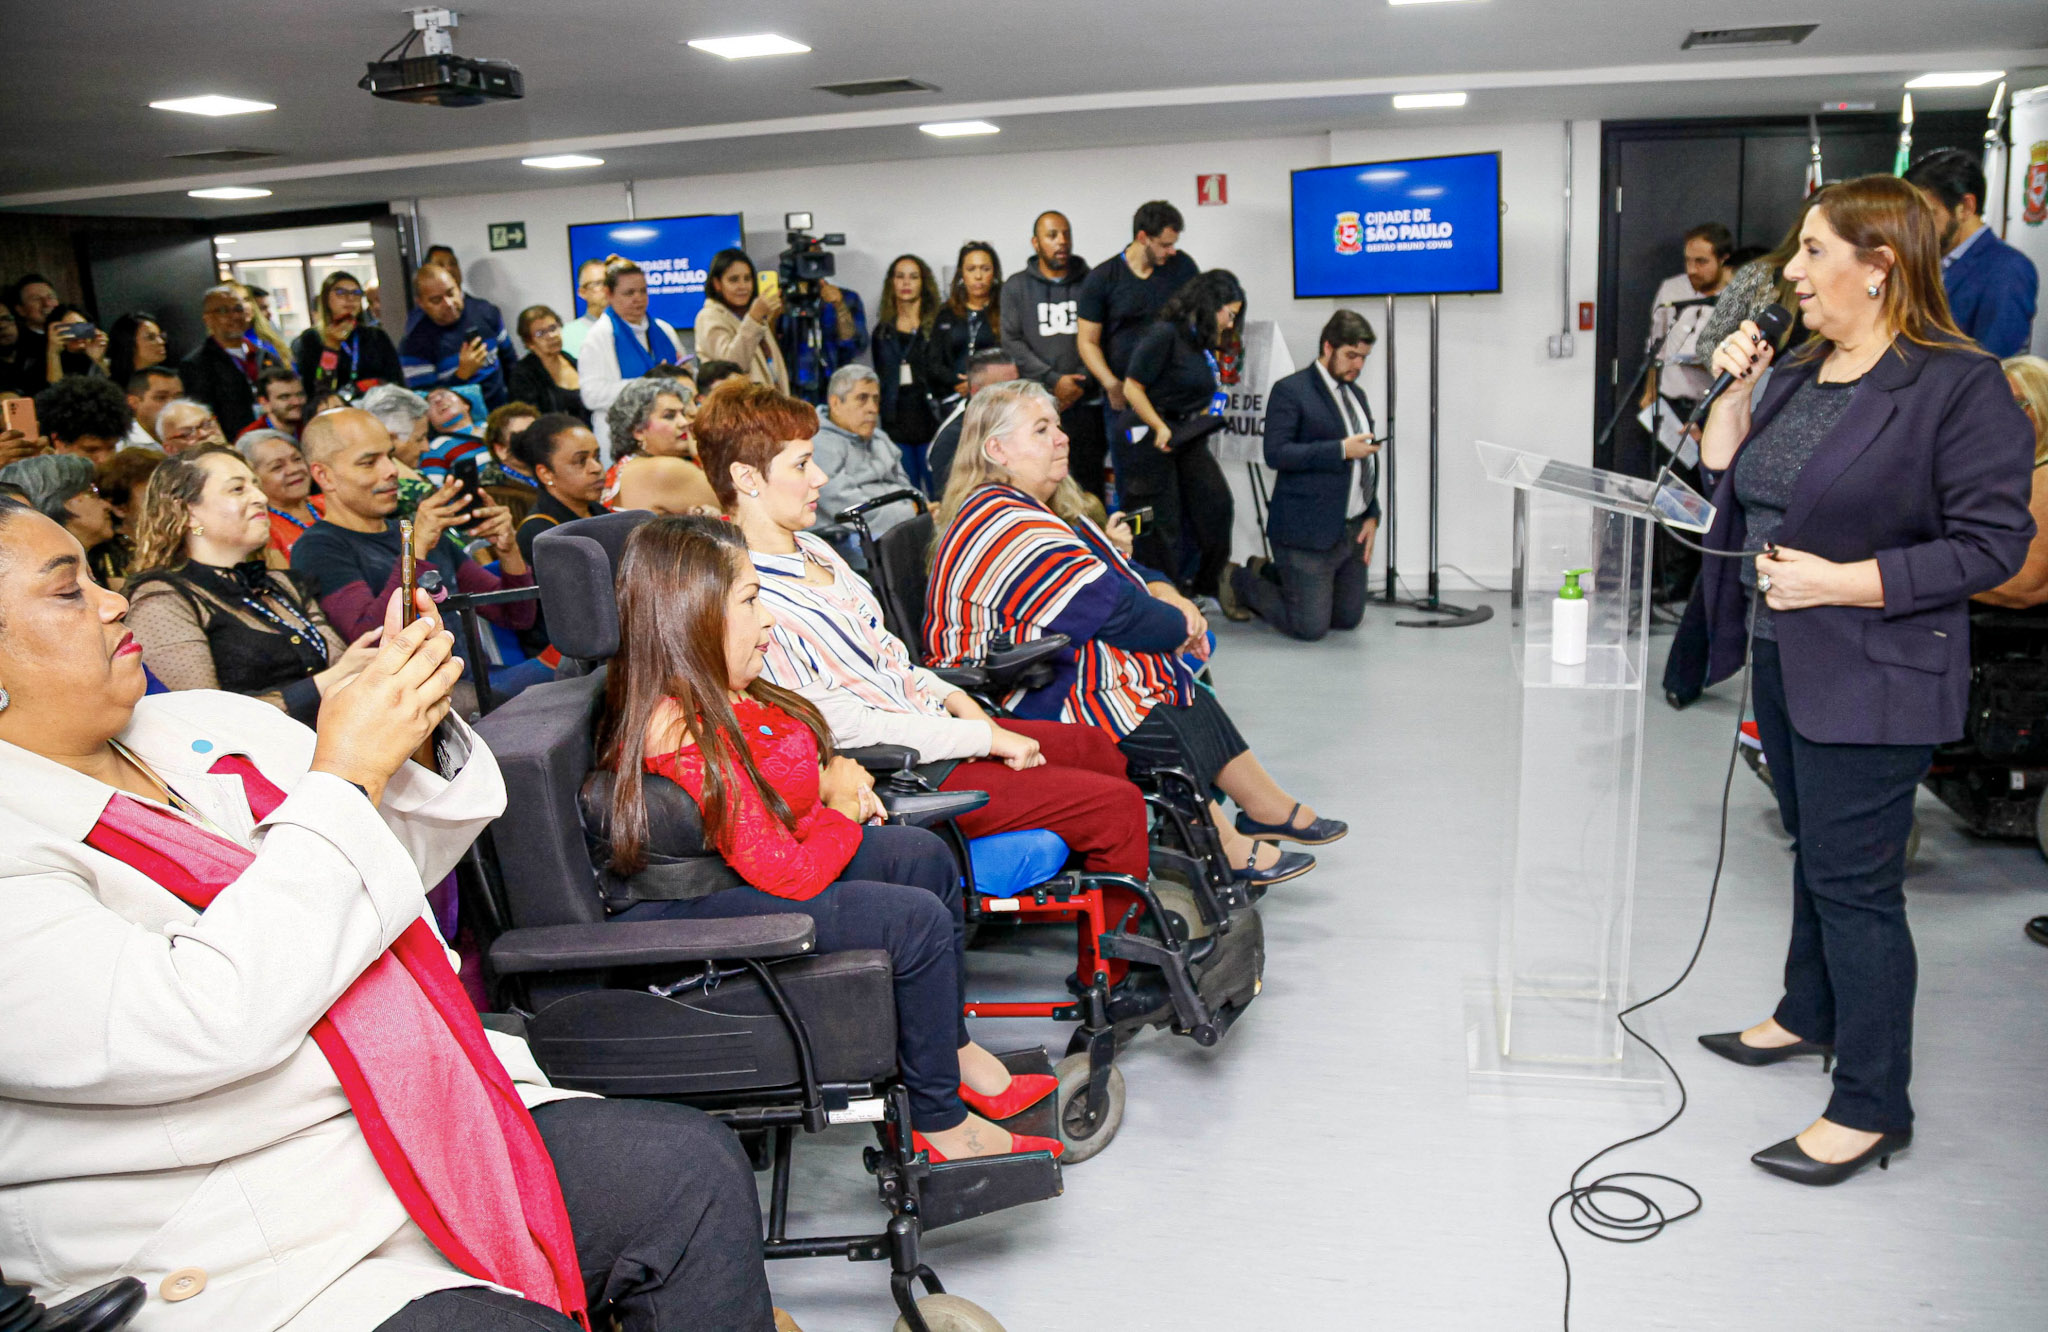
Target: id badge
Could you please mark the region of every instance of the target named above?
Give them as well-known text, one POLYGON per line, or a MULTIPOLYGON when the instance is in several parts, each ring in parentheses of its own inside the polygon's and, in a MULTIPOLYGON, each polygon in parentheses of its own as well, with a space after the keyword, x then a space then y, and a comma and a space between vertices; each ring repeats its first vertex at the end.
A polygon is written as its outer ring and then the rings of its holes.
POLYGON ((914 378, 911 364, 906 360, 899 364, 898 384, 902 387, 908 387, 913 384, 914 378))
POLYGON ((1219 389, 1212 396, 1212 400, 1208 411, 1209 415, 1221 417, 1226 412, 1230 395, 1225 391, 1219 389))

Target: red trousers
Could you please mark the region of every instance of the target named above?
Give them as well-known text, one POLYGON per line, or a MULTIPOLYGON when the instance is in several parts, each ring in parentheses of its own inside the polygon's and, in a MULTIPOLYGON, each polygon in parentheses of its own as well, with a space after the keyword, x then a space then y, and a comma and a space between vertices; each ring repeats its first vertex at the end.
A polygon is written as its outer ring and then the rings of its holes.
POLYGON ((1003 727, 1039 741, 1046 763, 1019 772, 992 758, 963 761, 940 783, 943 790, 984 790, 991 796, 988 805, 958 820, 969 838, 1016 830, 1047 829, 1059 835, 1090 871, 1122 874, 1144 880, 1149 872, 1147 818, 1142 795, 1128 777, 1125 756, 1107 732, 1091 726, 1005 718, 1003 727))

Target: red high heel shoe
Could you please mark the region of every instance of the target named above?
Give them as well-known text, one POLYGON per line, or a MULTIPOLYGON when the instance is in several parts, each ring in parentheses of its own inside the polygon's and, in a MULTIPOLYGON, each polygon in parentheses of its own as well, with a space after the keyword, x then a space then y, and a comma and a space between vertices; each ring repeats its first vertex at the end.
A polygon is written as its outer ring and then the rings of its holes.
POLYGON ((1043 1100, 1057 1089, 1058 1079, 1051 1075, 1028 1075, 1013 1075, 1011 1085, 1003 1092, 994 1096, 986 1096, 975 1091, 963 1081, 959 1089, 963 1101, 976 1112, 993 1121, 1007 1120, 1043 1100))
MULTIPOLYGON (((1021 1134, 1012 1134, 1013 1144, 1008 1155, 1036 1151, 1048 1151, 1056 1160, 1063 1154, 1064 1144, 1056 1140, 1021 1134)), ((921 1132, 913 1131, 912 1137, 914 1150, 926 1152, 933 1164, 945 1164, 949 1159, 937 1150, 921 1132)), ((968 1158, 973 1159, 994 1159, 990 1158, 968 1158)))

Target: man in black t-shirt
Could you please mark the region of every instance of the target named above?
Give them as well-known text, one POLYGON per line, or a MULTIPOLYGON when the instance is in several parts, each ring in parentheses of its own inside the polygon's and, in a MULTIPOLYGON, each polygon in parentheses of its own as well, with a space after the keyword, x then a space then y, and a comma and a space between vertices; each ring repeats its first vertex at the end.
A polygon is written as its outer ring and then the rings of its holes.
POLYGON ((1081 285, 1077 306, 1077 350, 1088 371, 1102 387, 1112 461, 1119 460, 1125 440, 1115 426, 1126 405, 1121 383, 1138 338, 1153 317, 1186 281, 1201 271, 1195 261, 1177 249, 1184 222, 1181 213, 1167 201, 1154 201, 1141 205, 1133 217, 1133 240, 1121 251, 1093 269, 1081 285))

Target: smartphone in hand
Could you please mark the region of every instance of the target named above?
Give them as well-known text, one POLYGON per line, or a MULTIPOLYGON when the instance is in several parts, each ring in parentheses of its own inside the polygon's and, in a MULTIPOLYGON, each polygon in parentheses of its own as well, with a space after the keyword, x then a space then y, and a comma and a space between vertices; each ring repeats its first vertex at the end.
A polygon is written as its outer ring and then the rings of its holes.
POLYGON ((33 397, 24 396, 5 400, 0 406, 0 412, 4 412, 4 428, 9 431, 18 431, 30 440, 41 438, 33 397))
POLYGON ((399 592, 401 604, 401 627, 409 625, 418 617, 416 602, 417 578, 417 564, 414 558, 414 524, 411 518, 400 519, 400 575, 399 592))
POLYGON ((1133 536, 1141 534, 1146 526, 1154 522, 1154 510, 1152 506, 1146 506, 1135 510, 1128 511, 1124 514, 1133 536))

